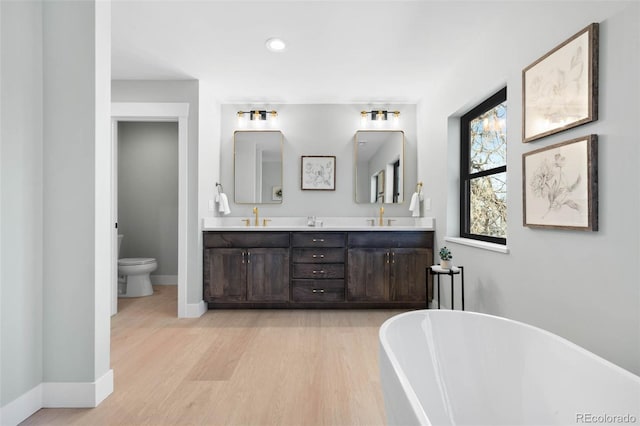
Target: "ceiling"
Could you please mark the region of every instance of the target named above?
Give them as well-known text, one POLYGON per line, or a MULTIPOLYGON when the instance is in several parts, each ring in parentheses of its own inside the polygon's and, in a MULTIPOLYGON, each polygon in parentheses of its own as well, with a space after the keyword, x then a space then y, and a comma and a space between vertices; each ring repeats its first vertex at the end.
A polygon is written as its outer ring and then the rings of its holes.
POLYGON ((469 42, 480 43, 497 35, 503 17, 496 7, 487 7, 488 2, 430 1, 309 1, 303 0, 275 1, 139 1, 115 0, 112 4, 112 79, 195 79, 206 82, 215 91, 217 99, 223 103, 416 103, 445 79, 450 68, 457 66, 469 50, 469 42), (265 49, 265 41, 271 37, 280 37, 287 42, 286 52, 273 53, 265 49))

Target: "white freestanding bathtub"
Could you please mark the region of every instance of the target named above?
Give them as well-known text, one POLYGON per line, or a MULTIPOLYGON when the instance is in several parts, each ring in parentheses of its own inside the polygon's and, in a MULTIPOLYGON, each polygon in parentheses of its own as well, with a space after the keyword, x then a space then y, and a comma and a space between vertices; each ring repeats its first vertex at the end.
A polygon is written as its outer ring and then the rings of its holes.
POLYGON ((640 378, 629 372, 562 338, 538 328, 511 320, 478 313, 443 310, 420 310, 401 314, 388 319, 380 328, 380 371, 387 421, 391 425, 524 425, 640 424, 640 378))

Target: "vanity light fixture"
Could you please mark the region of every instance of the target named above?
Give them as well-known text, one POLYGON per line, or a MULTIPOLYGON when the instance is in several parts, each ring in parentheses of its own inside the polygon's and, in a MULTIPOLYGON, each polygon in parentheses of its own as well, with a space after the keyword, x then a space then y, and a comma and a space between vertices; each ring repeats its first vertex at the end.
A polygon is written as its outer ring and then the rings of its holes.
POLYGON ((399 111, 375 110, 371 111, 361 111, 361 118, 364 119, 368 118, 370 116, 372 121, 386 121, 391 114, 396 121, 399 117, 400 113, 399 111))
POLYGON ((392 118, 393 125, 397 125, 399 120, 400 111, 376 110, 369 111, 361 111, 361 124, 364 126, 369 118, 373 123, 381 123, 388 120, 388 117, 391 116, 392 118))
POLYGON ((238 111, 237 114, 238 119, 243 119, 245 114, 249 115, 250 120, 265 121, 268 119, 275 119, 277 116, 277 111, 273 110, 269 111, 265 110, 254 110, 250 111, 238 111))

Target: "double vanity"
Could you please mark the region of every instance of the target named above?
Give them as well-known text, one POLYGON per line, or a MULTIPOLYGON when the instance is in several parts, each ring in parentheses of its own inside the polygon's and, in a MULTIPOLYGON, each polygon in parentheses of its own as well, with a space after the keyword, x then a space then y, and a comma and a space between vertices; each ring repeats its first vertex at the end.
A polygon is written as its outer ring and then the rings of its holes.
POLYGON ((423 218, 420 223, 409 225, 379 226, 344 224, 331 224, 340 221, 324 220, 327 225, 322 227, 278 224, 296 222, 292 219, 279 220, 272 218, 277 223, 267 226, 225 226, 205 219, 203 237, 204 259, 204 301, 212 308, 424 308, 432 294, 431 278, 427 273, 427 267, 433 264, 433 222, 428 218, 423 218))
MULTIPOLYGON (((433 264, 433 219, 416 217, 383 218, 384 206, 404 204, 409 207, 404 181, 415 183, 414 151, 409 152, 410 164, 405 163, 405 133, 399 130, 358 130, 353 139, 352 158, 342 153, 341 164, 353 163, 352 185, 344 184, 336 190, 335 166, 318 170, 292 156, 291 143, 287 144, 281 130, 236 130, 233 139, 233 169, 226 161, 221 164, 221 179, 233 182, 233 212, 241 208, 245 215, 253 205, 253 217, 247 218, 226 216, 205 218, 203 223, 204 299, 211 308, 425 308, 431 297, 431 277, 427 275, 427 268, 433 264), (345 212, 363 211, 367 205, 381 213, 376 218, 356 217, 327 217, 317 218, 289 217, 259 218, 258 206, 269 205, 268 212, 286 201, 293 210, 322 211, 317 202, 340 202, 353 190, 354 207, 346 206, 345 212), (322 177, 319 187, 307 182, 308 175, 322 177), (288 159, 290 167, 282 167, 288 159)), ((312 155, 303 158, 334 158, 312 155)), ((223 157, 230 158, 229 152, 220 152, 223 157)), ((301 141, 296 141, 296 148, 300 149, 301 141)))

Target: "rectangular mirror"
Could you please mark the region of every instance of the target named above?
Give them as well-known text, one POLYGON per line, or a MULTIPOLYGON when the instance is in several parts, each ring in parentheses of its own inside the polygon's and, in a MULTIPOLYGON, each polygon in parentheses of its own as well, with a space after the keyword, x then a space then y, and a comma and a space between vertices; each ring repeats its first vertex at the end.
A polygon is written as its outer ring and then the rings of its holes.
POLYGON ((234 201, 238 204, 277 204, 282 203, 283 197, 282 187, 283 175, 283 134, 279 131, 263 130, 265 131, 234 131, 234 201))
POLYGON ((404 199, 404 132, 391 130, 367 130, 356 132, 354 145, 355 187, 355 199, 357 203, 402 203, 404 199))

